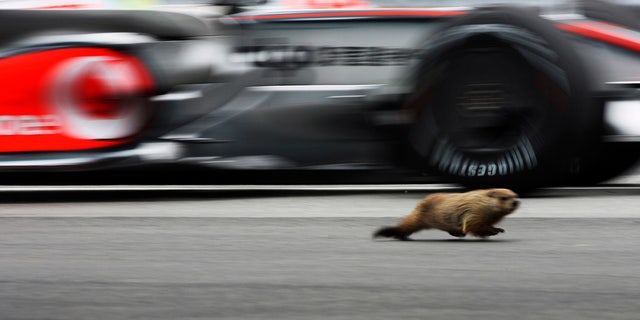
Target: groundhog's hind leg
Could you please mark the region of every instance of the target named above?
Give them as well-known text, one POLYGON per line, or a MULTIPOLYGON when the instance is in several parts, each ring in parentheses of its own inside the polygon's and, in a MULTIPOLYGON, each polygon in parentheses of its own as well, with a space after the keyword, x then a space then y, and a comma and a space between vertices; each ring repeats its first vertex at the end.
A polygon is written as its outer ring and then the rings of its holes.
POLYGON ((407 238, 412 234, 422 230, 429 229, 432 227, 427 224, 419 213, 414 212, 406 217, 405 217, 397 227, 401 230, 402 238, 396 237, 401 240, 411 240, 407 238))

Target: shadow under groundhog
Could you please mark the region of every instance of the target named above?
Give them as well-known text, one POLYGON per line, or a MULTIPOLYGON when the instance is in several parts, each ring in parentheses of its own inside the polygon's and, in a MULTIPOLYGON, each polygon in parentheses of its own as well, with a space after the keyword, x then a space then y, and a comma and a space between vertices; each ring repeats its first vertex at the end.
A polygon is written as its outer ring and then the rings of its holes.
POLYGON ((521 241, 516 239, 502 239, 480 238, 463 238, 441 239, 423 239, 417 238, 419 239, 396 240, 398 239, 373 239, 374 242, 389 242, 412 243, 463 243, 467 244, 480 243, 512 243, 521 241))

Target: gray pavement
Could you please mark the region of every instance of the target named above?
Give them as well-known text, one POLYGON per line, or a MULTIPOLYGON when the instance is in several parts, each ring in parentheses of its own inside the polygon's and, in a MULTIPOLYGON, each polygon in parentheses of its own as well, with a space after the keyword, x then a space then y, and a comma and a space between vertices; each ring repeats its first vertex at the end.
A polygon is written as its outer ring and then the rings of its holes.
POLYGON ((179 193, 136 194, 126 193, 6 193, 0 204, 0 319, 471 319, 638 319, 640 295, 640 191, 633 188, 621 190, 551 190, 523 199, 523 207, 500 224, 507 232, 489 240, 456 239, 441 231, 424 231, 415 235, 415 241, 371 240, 371 233, 380 226, 392 224, 409 211, 424 194, 419 191, 403 191, 351 193, 179 193))

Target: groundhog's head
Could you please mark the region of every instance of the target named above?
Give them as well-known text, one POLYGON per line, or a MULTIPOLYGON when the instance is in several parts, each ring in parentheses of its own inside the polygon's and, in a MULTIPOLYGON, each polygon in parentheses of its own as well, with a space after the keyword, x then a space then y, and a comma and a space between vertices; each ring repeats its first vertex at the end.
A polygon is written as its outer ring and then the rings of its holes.
POLYGON ((518 195, 511 190, 507 189, 496 188, 487 190, 487 196, 493 200, 495 205, 498 207, 500 212, 504 215, 510 214, 511 213, 518 208, 519 204, 518 195))

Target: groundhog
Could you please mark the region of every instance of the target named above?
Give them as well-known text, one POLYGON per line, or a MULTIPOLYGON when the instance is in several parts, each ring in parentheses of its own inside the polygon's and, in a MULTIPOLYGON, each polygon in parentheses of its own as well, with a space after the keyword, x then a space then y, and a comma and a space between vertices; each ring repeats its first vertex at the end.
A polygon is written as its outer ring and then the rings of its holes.
POLYGON ((469 234, 483 238, 495 235, 504 231, 504 229, 493 227, 496 223, 500 222, 505 216, 513 212, 520 205, 516 193, 508 189, 493 189, 476 190, 463 193, 436 193, 427 196, 419 202, 415 209, 396 226, 392 227, 383 227, 374 233, 372 237, 391 237, 401 240, 407 240, 410 235, 420 230, 433 228, 445 231, 456 237, 463 237, 469 234))

